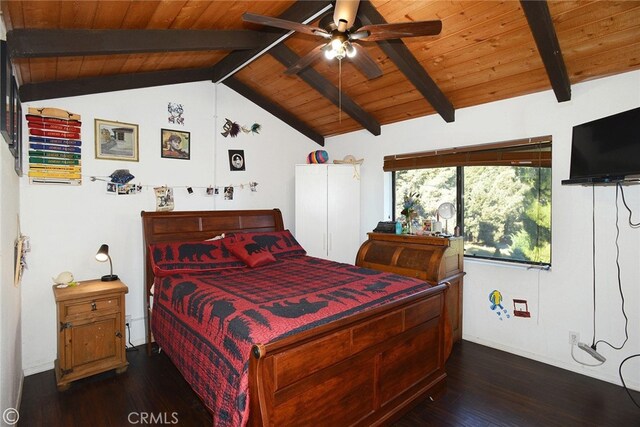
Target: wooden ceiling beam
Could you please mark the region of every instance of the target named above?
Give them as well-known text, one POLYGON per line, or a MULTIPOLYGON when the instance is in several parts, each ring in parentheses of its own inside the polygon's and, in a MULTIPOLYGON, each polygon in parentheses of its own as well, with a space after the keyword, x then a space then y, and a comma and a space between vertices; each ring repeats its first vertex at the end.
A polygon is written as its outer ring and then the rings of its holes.
POLYGON ((212 67, 185 69, 135 73, 76 79, 22 84, 19 89, 20 98, 21 102, 25 102, 48 99, 93 94, 157 86, 203 81, 210 81, 212 67))
POLYGON ((571 99, 571 85, 564 61, 547 2, 538 0, 521 0, 520 2, 526 17, 542 60, 558 102, 563 102, 571 99))
POLYGON ((190 51, 209 51, 220 50, 253 49, 261 45, 267 33, 257 31, 239 30, 156 30, 151 29, 139 30, 74 29, 15 29, 7 33, 8 50, 11 58, 21 58, 100 55, 190 51))
POLYGON ((231 76, 223 81, 223 84, 227 86, 252 102, 262 108, 312 140, 321 146, 324 146, 324 137, 315 131, 289 112, 265 97, 255 91, 248 86, 241 82, 235 77, 231 76))
MULTIPOLYGON (((242 66, 264 54, 266 49, 280 38, 289 32, 285 30, 278 30, 272 29, 267 35, 263 37, 263 42, 261 46, 252 50, 238 51, 234 51, 218 62, 213 68, 213 81, 217 83, 236 71, 242 66)), ((325 0, 319 1, 298 1, 276 18, 297 22, 302 22, 317 14, 331 4, 331 1, 325 0)))
MULTIPOLYGON (((334 104, 339 107, 371 133, 376 136, 380 135, 381 131, 380 124, 345 93, 341 93, 332 83, 311 67, 307 67, 296 75, 334 104)), ((297 54, 282 43, 270 49, 269 53, 287 68, 291 67, 294 64, 300 59, 297 54)))
MULTIPOLYGON (((455 111, 452 104, 425 70, 412 54, 405 44, 399 39, 383 41, 377 41, 378 45, 383 51, 395 64, 398 68, 417 89, 422 95, 433 107, 446 122, 453 122, 455 119, 455 111)), ((385 24, 386 20, 382 16, 370 2, 364 0, 360 2, 358 16, 363 25, 385 24)))

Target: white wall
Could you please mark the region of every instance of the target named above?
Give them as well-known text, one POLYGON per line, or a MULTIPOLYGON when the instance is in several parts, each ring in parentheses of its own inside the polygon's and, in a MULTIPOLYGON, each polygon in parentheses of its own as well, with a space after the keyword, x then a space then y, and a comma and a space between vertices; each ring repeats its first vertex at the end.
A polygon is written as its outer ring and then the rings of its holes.
POLYGON ((234 201, 226 201, 221 197, 216 199, 216 208, 221 209, 271 209, 276 207, 281 209, 285 226, 293 231, 295 227, 294 201, 294 186, 295 164, 306 162, 306 157, 309 152, 323 148, 317 144, 230 89, 223 85, 217 85, 217 119, 216 182, 220 187, 252 181, 258 182, 257 192, 253 193, 246 187, 243 191, 235 187, 234 201), (259 134, 241 134, 235 138, 220 136, 226 117, 243 125, 249 127, 254 123, 262 124, 262 129, 259 134), (229 149, 245 150, 246 171, 230 171, 228 157, 229 149))
POLYGON ((14 158, 10 152, 4 138, 0 137, 0 193, 2 197, 2 208, 0 212, 0 385, 0 413, 8 408, 17 408, 20 399, 22 380, 21 326, 20 322, 21 304, 21 287, 14 287, 14 242, 18 234, 17 222, 19 205, 18 177, 14 170, 14 158))
MULTIPOLYGON (((0 191, 1 197, 0 222, 0 413, 9 408, 19 408, 23 376, 22 371, 21 325, 20 321, 21 305, 21 287, 14 287, 14 241, 18 234, 17 218, 19 211, 19 204, 18 177, 14 171, 14 159, 4 138, 0 137, 0 191)), ((5 29, 4 22, 0 19, 0 39, 5 40, 5 29)))
POLYGON ((51 278, 63 271, 71 271, 78 280, 92 279, 108 273, 108 265, 96 262, 94 256, 101 243, 109 243, 114 271, 129 287, 125 311, 132 316, 132 343, 144 343, 143 249, 140 210, 155 210, 155 200, 152 188, 145 188, 142 194, 125 196, 106 195, 104 181, 91 182, 89 176, 108 176, 116 169, 127 168, 136 177, 132 182, 148 185, 166 185, 174 187, 176 210, 215 209, 281 208, 286 226, 293 228, 293 189, 294 163, 304 161, 306 154, 316 148, 316 144, 227 88, 207 82, 195 83, 43 101, 24 106, 55 107, 80 114, 82 118, 82 160, 83 184, 78 187, 31 185, 26 177, 20 181, 21 211, 23 232, 31 237, 32 251, 29 255, 29 268, 25 273, 23 289, 23 366, 27 375, 52 368, 56 353, 56 319, 51 278), (94 118, 139 124, 140 162, 130 162, 94 159, 94 118), (164 159, 160 157, 160 128, 179 129, 191 132, 191 160, 164 159), (225 138, 220 135, 225 116, 243 125, 260 123, 263 129, 259 135, 242 134, 235 138, 225 138), (258 192, 236 188, 234 201, 224 201, 221 196, 207 197, 204 187, 245 184, 250 181, 258 182, 258 192), (229 172, 227 149, 245 149, 246 172, 229 172), (184 105, 185 126, 178 126, 167 123, 167 102, 177 102, 184 105), (194 187, 194 195, 187 194, 186 186, 194 187))
MULTIPOLYGON (((545 135, 553 135, 552 267, 549 272, 487 262, 465 261, 463 338, 619 384, 618 366, 625 357, 640 352, 640 262, 640 230, 628 227, 626 211, 620 213, 620 261, 626 312, 629 317, 629 340, 622 351, 613 351, 605 345, 599 345, 597 350, 608 359, 602 367, 586 368, 574 362, 570 356, 569 331, 580 332, 581 341, 591 344, 592 333, 591 188, 578 186, 561 186, 561 179, 568 179, 572 126, 581 123, 640 106, 640 72, 636 71, 572 86, 572 101, 558 103, 551 91, 458 110, 455 123, 446 123, 436 115, 382 127, 382 136, 374 137, 364 131, 335 137, 327 141, 327 149, 336 159, 348 154, 365 159, 362 169, 362 200, 361 239, 389 214, 388 177, 382 170, 384 155, 454 147, 545 135), (530 319, 516 318, 500 321, 489 307, 488 295, 494 288, 502 291, 508 310, 513 311, 512 298, 527 299, 532 315, 530 319)), ((615 186, 596 187, 597 245, 597 338, 619 346, 624 338, 624 320, 620 310, 621 303, 617 288, 615 258, 615 186)), ((640 357, 624 364, 626 384, 640 390, 640 357)), ((626 200, 634 212, 634 222, 640 221, 640 186, 625 186, 626 200)), ((575 356, 589 363, 596 362, 581 351, 575 356)))
MULTIPOLYGON (((83 115, 83 186, 75 187, 30 185, 25 177, 20 180, 20 206, 23 232, 31 237, 32 247, 22 289, 22 362, 26 375, 51 368, 56 354, 55 310, 50 278, 67 269, 79 279, 90 279, 106 273, 108 266, 96 262, 93 256, 101 243, 109 243, 116 273, 128 284, 127 313, 133 316, 132 341, 136 344, 144 341, 143 258, 139 211, 156 209, 151 189, 135 196, 112 196, 104 193, 104 182, 90 182, 88 175, 106 176, 117 168, 128 168, 142 184, 180 186, 235 185, 258 181, 258 193, 237 189, 233 202, 204 196, 198 187, 192 196, 183 188, 176 188, 176 209, 232 209, 280 207, 287 227, 294 228, 294 164, 304 163, 307 153, 320 147, 227 88, 206 82, 37 102, 31 105, 62 108, 83 115), (95 160, 93 144, 93 118, 140 124, 140 163, 95 160), (185 105, 185 130, 191 131, 191 161, 160 159, 159 128, 182 128, 166 123, 166 105, 171 100, 185 105), (255 122, 262 124, 261 134, 224 138, 220 134, 225 117, 248 127, 255 122), (245 149, 247 171, 229 172, 227 153, 228 149, 245 149)), ((640 71, 573 86, 573 101, 557 104, 552 91, 456 111, 456 122, 447 124, 437 115, 383 127, 382 136, 374 137, 364 131, 333 138, 326 143, 332 160, 350 154, 366 159, 362 167, 362 200, 361 238, 386 216, 385 193, 386 178, 382 170, 383 155, 551 134, 554 140, 553 181, 553 268, 548 273, 486 263, 467 262, 464 297, 464 338, 616 383, 618 363, 629 354, 640 352, 638 333, 640 306, 640 265, 637 261, 640 244, 640 232, 622 224, 621 263, 631 338, 622 352, 614 352, 602 345, 597 349, 609 359, 601 368, 584 368, 572 361, 569 352, 568 331, 579 331, 583 341, 590 341, 591 321, 590 229, 591 193, 589 188, 560 186, 560 180, 568 177, 572 125, 640 106, 640 71), (500 322, 488 307, 488 293, 497 287, 509 302, 513 298, 528 299, 532 319, 514 318, 500 322)), ((597 188, 598 244, 598 337, 619 344, 623 337, 623 324, 615 280, 615 268, 612 245, 614 188, 597 188)), ((640 389, 638 360, 625 365, 627 384, 640 389)), ((637 216, 640 212, 640 190, 636 187, 626 187, 627 200, 637 216)), ((3 198, 3 224, 8 215, 3 198)))

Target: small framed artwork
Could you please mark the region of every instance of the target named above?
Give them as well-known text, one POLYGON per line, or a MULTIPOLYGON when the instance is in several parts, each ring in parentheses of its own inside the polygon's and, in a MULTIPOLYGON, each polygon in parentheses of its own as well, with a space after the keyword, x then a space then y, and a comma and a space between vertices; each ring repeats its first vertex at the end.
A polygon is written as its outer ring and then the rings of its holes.
POLYGON ((17 126, 18 122, 17 118, 18 108, 18 92, 17 83, 13 76, 11 79, 10 104, 10 111, 9 126, 8 128, 10 137, 9 144, 10 150, 13 155, 16 156, 17 134, 17 126))
POLYGON ((8 57, 6 41, 2 40, 0 43, 0 70, 1 74, 0 83, 0 133, 4 138, 8 144, 12 144, 11 132, 10 134, 11 120, 11 103, 12 79, 12 71, 10 61, 8 57))
POLYGON ((129 161, 138 161, 138 125, 99 119, 95 119, 95 155, 96 159, 118 160, 129 161))
MULTIPOLYGON (((20 177, 24 176, 23 175, 23 166, 22 159, 23 155, 22 138, 22 107, 20 102, 18 98, 17 102, 16 121, 14 125, 14 130, 15 140, 11 151, 13 152, 15 159, 14 165, 16 174, 20 177)), ((17 85, 16 88, 17 91, 17 85)))
MULTIPOLYGON (((12 78, 11 86, 10 107, 11 116, 9 129, 11 134, 11 140, 9 146, 10 151, 15 158, 19 157, 21 154, 21 140, 22 110, 19 98, 18 86, 15 78, 12 78)), ((21 171, 18 175, 21 176, 21 171)))
POLYGON ((161 157, 164 158, 182 159, 189 160, 190 158, 190 132, 166 129, 161 129, 161 157))
POLYGON ((244 150, 228 150, 230 169, 232 171, 245 171, 246 166, 245 161, 244 150))

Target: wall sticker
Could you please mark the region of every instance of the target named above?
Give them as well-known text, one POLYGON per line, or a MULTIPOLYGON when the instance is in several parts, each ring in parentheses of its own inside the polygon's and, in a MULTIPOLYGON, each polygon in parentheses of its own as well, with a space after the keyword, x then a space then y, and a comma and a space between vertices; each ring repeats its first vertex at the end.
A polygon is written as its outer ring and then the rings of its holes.
POLYGON ((168 102, 168 123, 182 125, 184 125, 184 119, 183 115, 184 111, 183 105, 178 103, 168 102))
POLYGON ((503 313, 508 320, 511 317, 506 308, 504 308, 502 304, 503 298, 502 294, 497 290, 493 290, 489 295, 489 300, 491 303, 491 307, 490 305, 491 310, 495 311, 499 319, 503 321, 503 313))
POLYGON ((529 318, 532 316, 531 315, 528 309, 528 304, 526 300, 522 299, 513 299, 514 309, 514 316, 519 317, 529 318))

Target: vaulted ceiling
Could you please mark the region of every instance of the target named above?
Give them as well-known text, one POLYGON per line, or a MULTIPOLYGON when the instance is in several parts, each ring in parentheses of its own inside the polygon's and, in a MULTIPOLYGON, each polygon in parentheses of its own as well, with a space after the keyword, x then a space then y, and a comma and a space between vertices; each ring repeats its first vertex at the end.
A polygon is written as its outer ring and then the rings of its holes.
POLYGON ((377 136, 382 125, 436 113, 446 122, 454 122, 457 109, 553 88, 558 103, 571 99, 571 84, 604 76, 640 69, 640 1, 440 1, 362 0, 357 13, 361 25, 429 20, 442 20, 440 35, 405 38, 401 40, 359 42, 382 70, 382 76, 370 80, 347 59, 340 61, 322 58, 295 75, 283 74, 288 67, 323 42, 320 38, 296 32, 287 37, 287 31, 243 22, 242 15, 247 12, 317 25, 322 15, 334 13, 330 1, 217 1, 183 0, 145 1, 2 1, 1 8, 7 31, 7 43, 23 102, 120 90, 197 81, 223 83, 269 111, 321 145, 326 137, 364 129, 377 136))

